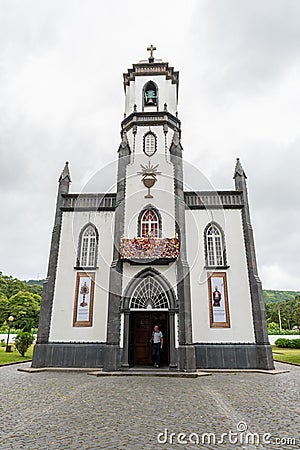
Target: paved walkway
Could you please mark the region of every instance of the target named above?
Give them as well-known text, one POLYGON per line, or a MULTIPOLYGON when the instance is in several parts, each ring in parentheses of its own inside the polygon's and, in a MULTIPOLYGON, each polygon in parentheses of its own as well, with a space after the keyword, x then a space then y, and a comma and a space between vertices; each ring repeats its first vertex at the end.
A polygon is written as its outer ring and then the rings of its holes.
POLYGON ((143 377, 93 377, 83 373, 68 373, 46 372, 30 374, 17 371, 17 366, 0 367, 1 393, 0 411, 1 423, 0 448, 17 450, 106 449, 201 449, 300 449, 300 401, 300 367, 290 366, 278 363, 277 368, 290 369, 290 373, 271 375, 256 373, 220 374, 192 379, 143 377), (250 440, 260 438, 260 445, 252 445, 250 440), (287 445, 290 438, 296 438, 296 445, 287 445), (231 430, 235 434, 238 426, 239 433, 229 436, 225 434, 231 430), (203 433, 213 433, 208 436, 203 433), (235 443, 238 438, 241 443, 235 443))

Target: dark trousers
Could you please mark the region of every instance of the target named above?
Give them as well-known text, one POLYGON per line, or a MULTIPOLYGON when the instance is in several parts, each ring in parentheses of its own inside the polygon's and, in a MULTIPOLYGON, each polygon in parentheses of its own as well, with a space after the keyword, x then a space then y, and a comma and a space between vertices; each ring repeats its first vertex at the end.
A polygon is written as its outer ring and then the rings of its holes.
POLYGON ((153 363, 158 364, 159 366, 160 362, 160 343, 153 343, 152 350, 153 363))

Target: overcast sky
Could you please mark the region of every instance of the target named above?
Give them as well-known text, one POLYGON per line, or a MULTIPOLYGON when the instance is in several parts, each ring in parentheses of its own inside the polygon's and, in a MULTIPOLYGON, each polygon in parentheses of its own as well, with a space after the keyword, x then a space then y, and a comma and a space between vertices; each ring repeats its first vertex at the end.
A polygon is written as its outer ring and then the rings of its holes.
POLYGON ((66 160, 70 161, 72 180, 71 192, 79 192, 97 168, 103 167, 115 159, 120 140, 120 125, 124 111, 124 98, 122 75, 132 64, 147 57, 146 47, 151 43, 157 46, 156 55, 180 71, 179 100, 179 117, 182 122, 182 140, 185 158, 207 176, 217 189, 232 189, 235 158, 240 157, 247 175, 260 275, 265 289, 300 290, 300 175, 300 81, 300 2, 296 0, 191 0, 187 2, 172 0, 145 2, 138 1, 60 0, 0 0, 0 157, 1 169, 0 271, 24 279, 45 277, 53 222, 58 178, 66 160))

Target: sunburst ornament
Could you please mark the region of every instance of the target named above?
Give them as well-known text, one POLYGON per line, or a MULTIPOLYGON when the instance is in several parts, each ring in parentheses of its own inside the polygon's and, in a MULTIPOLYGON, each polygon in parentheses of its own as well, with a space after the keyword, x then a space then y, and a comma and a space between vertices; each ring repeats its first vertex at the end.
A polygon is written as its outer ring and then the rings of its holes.
POLYGON ((144 185, 148 190, 148 194, 144 196, 146 197, 144 198, 153 198, 153 197, 150 193, 150 189, 153 187, 157 180, 156 176, 162 173, 157 171, 157 167, 158 169, 159 164, 154 165, 150 165, 150 160, 148 164, 149 165, 141 165, 142 171, 137 173, 142 176, 142 180, 144 184, 144 185))

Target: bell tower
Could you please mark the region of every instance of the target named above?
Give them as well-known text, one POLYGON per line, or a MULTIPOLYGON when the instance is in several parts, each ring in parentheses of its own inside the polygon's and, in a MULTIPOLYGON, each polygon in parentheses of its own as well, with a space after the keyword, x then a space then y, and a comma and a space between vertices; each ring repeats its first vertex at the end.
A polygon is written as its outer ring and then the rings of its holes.
MULTIPOLYGON (((121 127, 122 142, 119 151, 117 200, 115 217, 114 256, 111 268, 111 279, 108 310, 107 343, 112 355, 106 358, 107 364, 106 370, 114 370, 118 368, 117 360, 121 362, 122 367, 130 366, 129 338, 132 334, 130 317, 135 314, 131 308, 133 292, 131 288, 133 278, 147 277, 150 286, 153 279, 160 285, 168 286, 170 302, 168 300, 169 366, 181 370, 195 370, 195 353, 192 344, 191 311, 189 269, 186 256, 185 231, 185 214, 182 165, 181 126, 177 111, 179 75, 170 64, 154 57, 155 46, 151 45, 147 49, 150 53, 148 58, 137 63, 123 75, 125 96, 125 112, 121 127)), ((149 290, 147 304, 150 312, 157 313, 151 305, 157 305, 156 300, 152 298, 153 294, 149 290)))
POLYGON ((154 57, 153 52, 156 48, 151 45, 148 49, 150 51, 150 55, 148 59, 140 61, 125 73, 123 73, 125 97, 125 108, 124 119, 121 124, 123 132, 127 133, 128 140, 131 148, 135 151, 143 150, 143 146, 139 146, 141 137, 144 133, 146 127, 157 133, 156 145, 159 149, 163 149, 171 144, 171 131, 176 129, 180 130, 180 122, 177 117, 178 90, 179 82, 179 73, 170 67, 168 63, 154 57))

